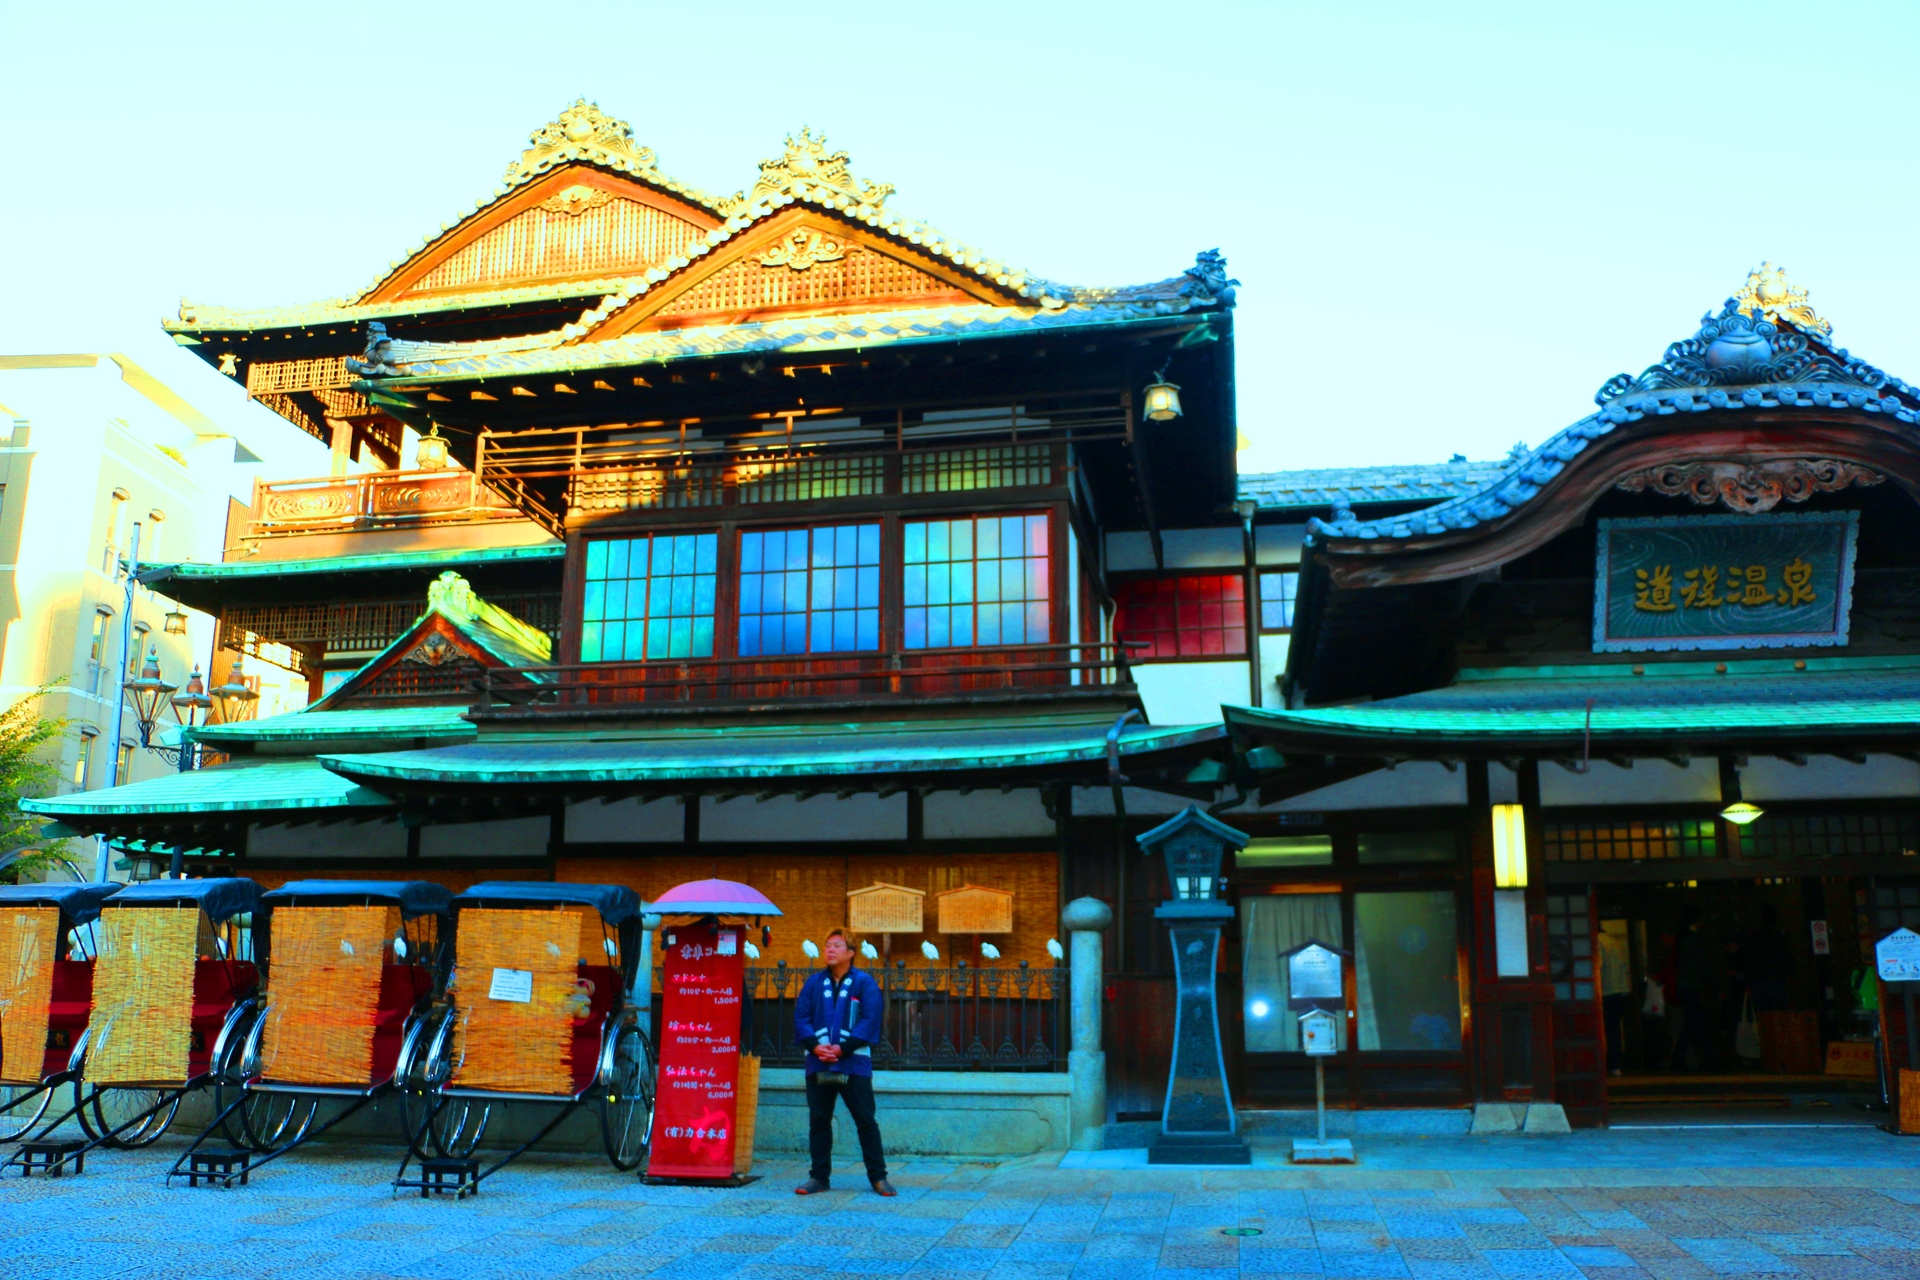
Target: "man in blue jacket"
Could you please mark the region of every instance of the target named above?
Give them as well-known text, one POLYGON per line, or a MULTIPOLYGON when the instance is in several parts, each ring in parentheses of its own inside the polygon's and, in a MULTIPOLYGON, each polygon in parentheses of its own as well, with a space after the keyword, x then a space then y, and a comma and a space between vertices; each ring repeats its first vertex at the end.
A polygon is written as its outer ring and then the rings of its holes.
POLYGON ((857 1132, 868 1179, 877 1195, 892 1197, 897 1193, 887 1178, 883 1146, 875 1115, 871 1048, 881 1035, 884 999, 874 979, 853 965, 854 949, 844 930, 835 929, 826 936, 823 953, 826 967, 806 980, 795 1005, 795 1040, 806 1049, 805 1078, 809 1114, 811 1167, 809 1179, 794 1190, 802 1196, 830 1190, 833 1116, 836 1098, 844 1098, 857 1132))

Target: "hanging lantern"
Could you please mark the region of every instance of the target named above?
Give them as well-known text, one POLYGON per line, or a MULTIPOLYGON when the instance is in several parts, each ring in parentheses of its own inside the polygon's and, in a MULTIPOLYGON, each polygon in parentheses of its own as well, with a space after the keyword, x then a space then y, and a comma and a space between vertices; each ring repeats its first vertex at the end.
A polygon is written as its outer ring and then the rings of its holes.
POLYGON ((1756 805, 1742 801, 1730 804, 1720 811, 1720 817, 1738 826, 1744 826, 1763 816, 1764 810, 1756 805))
POLYGON ((237 655, 230 671, 228 682, 212 690, 212 696, 220 710, 222 723, 232 724, 252 717, 259 694, 247 684, 243 669, 243 655, 237 655))
POLYGON ((1519 804, 1497 804, 1492 806, 1492 819, 1495 884, 1498 889, 1525 889, 1528 883, 1528 867, 1524 807, 1519 804))
POLYGON ((416 470, 440 470, 448 467, 448 441, 438 433, 437 424, 430 421, 429 433, 416 441, 416 470))
POLYGON ((1144 389, 1143 412, 1146 419, 1152 421, 1170 421, 1182 416, 1182 410, 1178 386, 1165 380, 1164 368, 1156 377, 1155 381, 1144 389))
POLYGON ((162 677, 156 648, 150 647, 138 678, 125 682, 123 689, 125 697, 135 710, 142 746, 148 745, 161 701, 176 691, 177 687, 166 682, 162 677))
POLYGON ((188 615, 177 607, 164 614, 163 630, 165 634, 174 635, 183 635, 187 632, 188 615))

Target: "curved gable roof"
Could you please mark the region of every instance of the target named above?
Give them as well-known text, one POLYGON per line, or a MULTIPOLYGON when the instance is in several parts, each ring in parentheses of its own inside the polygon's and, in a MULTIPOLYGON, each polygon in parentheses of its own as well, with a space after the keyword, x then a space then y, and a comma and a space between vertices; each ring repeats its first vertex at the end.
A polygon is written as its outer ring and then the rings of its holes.
MULTIPOLYGON (((1729 450, 1755 462, 1807 453, 1783 432, 1775 447, 1752 438, 1756 429, 1845 417, 1857 426, 1905 429, 1906 445, 1920 462, 1920 435, 1911 431, 1920 412, 1920 391, 1830 343, 1830 330, 1777 268, 1763 263, 1718 314, 1708 313, 1693 336, 1671 344, 1662 359, 1635 377, 1622 373, 1606 381, 1594 396, 1598 409, 1529 451, 1518 455, 1493 478, 1466 493, 1416 511, 1379 520, 1361 520, 1348 508, 1337 509, 1334 520, 1309 519, 1308 537, 1330 564, 1337 583, 1350 586, 1441 580, 1466 575, 1512 558, 1578 522, 1592 502, 1610 487, 1675 456, 1705 457, 1729 450), (1545 512, 1543 499, 1557 492, 1568 498, 1545 512), (1396 556, 1399 565, 1367 563, 1396 556), (1687 431, 1678 440, 1673 429, 1684 421, 1687 431)), ((1821 458, 1855 465, 1846 483, 1884 444, 1871 429, 1863 436, 1824 439, 1821 458)))

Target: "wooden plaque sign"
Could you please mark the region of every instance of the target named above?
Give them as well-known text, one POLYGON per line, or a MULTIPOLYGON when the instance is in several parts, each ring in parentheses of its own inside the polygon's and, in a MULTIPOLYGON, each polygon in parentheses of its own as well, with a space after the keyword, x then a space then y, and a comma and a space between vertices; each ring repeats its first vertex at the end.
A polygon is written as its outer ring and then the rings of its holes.
POLYGON ((876 883, 848 893, 848 927, 861 934, 916 934, 924 931, 924 905, 925 891, 883 882, 876 883))
POLYGON ((1013 892, 971 885, 963 886, 936 894, 939 933, 946 934, 1008 934, 1013 932, 1013 892))

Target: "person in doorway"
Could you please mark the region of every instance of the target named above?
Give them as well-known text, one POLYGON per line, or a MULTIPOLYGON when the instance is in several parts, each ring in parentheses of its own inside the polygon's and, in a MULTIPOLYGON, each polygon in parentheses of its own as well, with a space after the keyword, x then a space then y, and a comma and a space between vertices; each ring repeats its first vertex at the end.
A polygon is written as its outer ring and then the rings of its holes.
POLYGON ((1789 981, 1792 971, 1793 946, 1781 925, 1779 908, 1773 902, 1761 905, 1759 927, 1742 939, 1737 956, 1737 963, 1757 1014, 1787 1009, 1789 1002, 1789 981))
POLYGON ((1602 920, 1598 941, 1607 1069, 1610 1076, 1620 1076, 1623 1070, 1625 1017, 1633 990, 1627 934, 1627 920, 1602 920))
POLYGON ((1689 1049, 1697 1050, 1700 1065, 1703 1069, 1712 1066, 1713 1052, 1708 1024, 1708 1000, 1712 983, 1713 961, 1709 941, 1701 930, 1702 912, 1698 905, 1688 905, 1675 949, 1674 993, 1681 1012, 1681 1025, 1672 1045, 1669 1068, 1675 1071, 1686 1071, 1689 1049))
POLYGON ((809 1115, 810 1175, 795 1194, 807 1195, 830 1190, 833 1135, 832 1122, 836 1100, 843 1098, 855 1125, 868 1181, 877 1195, 891 1197, 897 1193, 888 1178, 873 1089, 871 1047, 882 1034, 883 998, 875 979, 854 966, 854 946, 844 930, 836 928, 827 935, 822 954, 826 967, 806 980, 795 1005, 795 1040, 806 1049, 805 1084, 809 1115))

